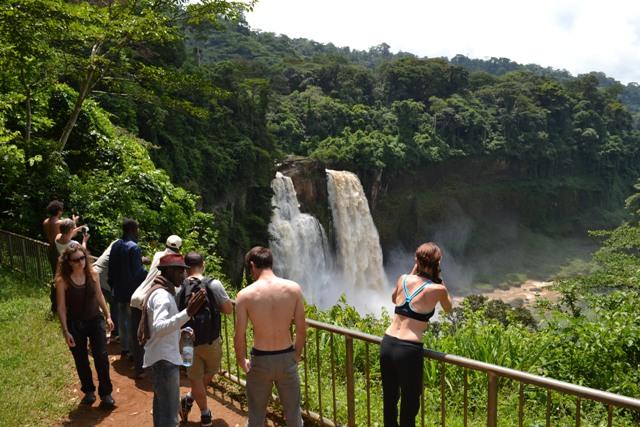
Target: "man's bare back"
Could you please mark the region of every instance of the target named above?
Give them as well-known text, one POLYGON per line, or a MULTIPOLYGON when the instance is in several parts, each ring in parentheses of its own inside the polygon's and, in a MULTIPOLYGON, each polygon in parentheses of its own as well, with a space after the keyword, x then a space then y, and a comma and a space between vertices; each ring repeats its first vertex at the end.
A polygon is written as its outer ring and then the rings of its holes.
POLYGON ((301 287, 295 282, 277 277, 272 270, 273 257, 270 249, 257 245, 245 255, 245 264, 255 282, 238 293, 236 303, 236 315, 234 345, 237 363, 246 374, 246 390, 249 413, 247 427, 264 427, 267 406, 274 383, 277 387, 287 427, 302 427, 300 385, 297 365, 304 347, 306 336, 306 328, 304 304, 301 287), (254 331, 254 343, 250 361, 247 357, 246 331, 250 320, 254 331), (290 327, 293 322, 295 326, 295 342, 292 347, 290 327))
POLYGON ((43 221, 43 232, 45 237, 50 244, 54 244, 56 236, 60 233, 60 228, 59 226, 60 218, 55 216, 47 218, 43 221))
POLYGON ((273 278, 261 279, 241 291, 238 295, 238 302, 246 308, 248 319, 252 322, 254 333, 254 345, 256 349, 268 351, 280 350, 292 346, 290 327, 293 322, 297 308, 304 313, 304 307, 302 303, 302 294, 300 286, 295 282, 280 278, 274 275, 273 278))
POLYGON ((265 351, 277 351, 289 348, 293 343, 297 360, 301 357, 306 336, 306 329, 304 303, 301 287, 295 282, 277 277, 270 268, 262 269, 252 268, 252 276, 257 280, 253 283, 239 292, 236 301, 236 332, 234 340, 238 362, 245 371, 251 369, 246 358, 246 345, 245 334, 249 320, 253 326, 254 336, 253 345, 255 349, 265 351), (290 327, 293 323, 295 327, 295 343, 292 342, 290 327))

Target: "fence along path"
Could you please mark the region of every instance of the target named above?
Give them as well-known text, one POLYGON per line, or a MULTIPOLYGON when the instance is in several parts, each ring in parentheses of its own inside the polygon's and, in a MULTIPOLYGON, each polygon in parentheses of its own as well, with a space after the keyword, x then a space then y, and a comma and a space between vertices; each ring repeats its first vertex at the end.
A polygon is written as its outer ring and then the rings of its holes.
MULTIPOLYGON (((632 411, 636 420, 640 419, 640 400, 565 382, 458 356, 425 349, 424 354, 426 364, 436 365, 439 401, 435 410, 429 413, 423 392, 420 414, 420 425, 424 427, 427 416, 444 427, 447 423, 448 403, 452 404, 464 427, 470 425, 473 411, 486 407, 486 426, 497 427, 500 381, 511 380, 518 384, 517 411, 517 426, 525 425, 526 402, 531 401, 528 388, 535 387, 545 395, 544 424, 549 427, 560 407, 567 419, 568 399, 572 399, 574 408, 568 415, 573 416, 576 427, 582 424, 582 409, 586 402, 603 404, 607 426, 613 426, 616 410, 632 411), (462 368, 462 402, 447 402, 447 391, 453 388, 446 369, 462 368), (473 389, 471 382, 485 376, 485 391, 483 396, 468 396, 473 389), (561 395, 554 400, 553 394, 561 395)), ((372 365, 377 363, 377 351, 372 351, 369 347, 379 345, 382 338, 355 330, 307 319, 309 331, 302 362, 300 367, 304 413, 308 420, 323 426, 370 426, 381 422, 380 408, 371 408, 372 394, 381 395, 379 380, 372 378, 372 365)), ((45 282, 52 279, 45 253, 49 244, 23 236, 0 230, 0 265, 45 282)), ((245 377, 236 363, 232 343, 235 312, 232 320, 223 315, 223 330, 225 351, 221 376, 241 387, 246 386, 245 377)), ((514 396, 502 396, 504 400, 514 396)))

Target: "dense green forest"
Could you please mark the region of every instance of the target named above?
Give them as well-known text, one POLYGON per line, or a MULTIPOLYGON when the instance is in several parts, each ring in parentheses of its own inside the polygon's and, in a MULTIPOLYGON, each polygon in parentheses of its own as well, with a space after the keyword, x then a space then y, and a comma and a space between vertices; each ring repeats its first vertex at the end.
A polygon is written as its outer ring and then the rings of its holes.
POLYGON ((449 61, 444 58, 419 58, 405 53, 391 54, 387 45, 376 46, 366 52, 252 31, 244 24, 228 26, 225 31, 214 31, 208 26, 200 26, 190 31, 189 48, 203 64, 227 61, 252 65, 261 76, 268 78, 272 89, 272 102, 267 117, 269 129, 281 151, 316 157, 339 167, 355 169, 363 176, 464 156, 494 156, 516 161, 533 174, 548 174, 567 167, 625 171, 633 169, 637 155, 638 137, 629 108, 625 108, 622 94, 634 89, 634 84, 626 87, 598 73, 572 77, 566 73, 532 66, 524 67, 507 60, 478 61, 458 56, 449 61))

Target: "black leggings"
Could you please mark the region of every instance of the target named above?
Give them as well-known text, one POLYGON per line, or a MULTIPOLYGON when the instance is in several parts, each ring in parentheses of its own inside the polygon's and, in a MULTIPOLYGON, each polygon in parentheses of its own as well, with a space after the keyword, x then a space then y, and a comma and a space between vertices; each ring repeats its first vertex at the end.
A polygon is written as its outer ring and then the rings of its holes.
POLYGON ((112 384, 110 379, 108 354, 106 347, 105 324, 104 318, 101 315, 97 317, 89 320, 77 320, 69 319, 67 320, 69 331, 73 337, 76 345, 70 349, 74 359, 78 375, 81 382, 81 391, 85 393, 95 392, 95 387, 92 376, 87 348, 87 340, 91 349, 98 378, 99 385, 98 390, 99 396, 103 397, 112 393, 112 384))
POLYGON ((423 344, 399 339, 385 334, 380 347, 380 362, 383 391, 384 417, 384 427, 415 427, 415 418, 419 410, 423 379, 423 344), (400 398, 400 421, 398 425, 398 410, 397 405, 400 398))

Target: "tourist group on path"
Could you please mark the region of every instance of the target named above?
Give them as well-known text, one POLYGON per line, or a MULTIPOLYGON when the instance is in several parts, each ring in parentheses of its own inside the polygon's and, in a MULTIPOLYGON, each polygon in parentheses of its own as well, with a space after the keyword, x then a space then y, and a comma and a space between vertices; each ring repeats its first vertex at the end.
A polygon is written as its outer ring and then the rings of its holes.
MULTIPOLYGON (((137 244, 138 226, 135 220, 125 219, 122 225, 122 238, 114 241, 92 265, 86 246, 89 228, 77 225, 78 216, 62 220, 63 204, 54 200, 47 208, 49 216, 43 223, 44 233, 50 244, 49 257, 55 277, 55 289, 52 295, 52 304, 59 317, 64 338, 72 354, 84 396, 80 404, 91 405, 97 400, 87 348, 91 350, 98 379, 98 393, 101 408, 114 408, 106 337, 120 342, 122 359, 132 361, 135 378, 140 378, 149 372, 153 385, 153 426, 158 427, 176 427, 179 418, 185 423, 195 402, 200 410, 201 426, 212 426, 213 418, 207 403, 207 388, 213 376, 220 370, 222 357, 221 314, 232 314, 233 305, 221 282, 206 276, 203 256, 197 252, 179 253, 183 242, 178 235, 168 236, 165 250, 155 253, 148 271, 144 267, 146 260, 137 244), (186 370, 192 391, 180 397, 180 367, 188 364, 186 370), (181 341, 192 341, 194 346, 191 360, 187 360, 185 348, 181 354, 181 341), (72 239, 82 232, 82 244, 72 239)), ((256 246, 245 255, 245 267, 254 282, 237 293, 235 308, 236 315, 234 345, 237 363, 245 373, 248 410, 247 427, 264 427, 273 384, 277 389, 287 426, 303 426, 298 368, 306 337, 305 309, 302 288, 295 282, 276 276, 272 270, 273 258, 270 248, 256 246), (253 347, 248 358, 246 352, 246 332, 250 322, 253 330, 253 347)), ((441 250, 433 243, 424 243, 416 249, 414 270, 399 278, 392 293, 395 315, 383 338, 380 350, 384 426, 414 427, 422 393, 423 359, 422 336, 439 303, 446 312, 452 308, 451 300, 440 274, 441 250)))

